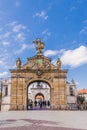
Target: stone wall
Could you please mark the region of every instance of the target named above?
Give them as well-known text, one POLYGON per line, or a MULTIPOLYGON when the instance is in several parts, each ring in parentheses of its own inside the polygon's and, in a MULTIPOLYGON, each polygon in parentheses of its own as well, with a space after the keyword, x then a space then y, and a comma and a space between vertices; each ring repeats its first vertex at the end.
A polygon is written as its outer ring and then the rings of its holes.
POLYGON ((57 72, 57 70, 52 72, 50 71, 52 70, 43 72, 43 73, 39 78, 35 71, 32 71, 32 73, 29 72, 29 70, 26 70, 25 72, 22 70, 18 71, 15 72, 17 73, 12 72, 12 76, 11 80, 12 78, 11 91, 11 110, 18 110, 16 109, 20 110, 27 109, 27 95, 28 97, 27 93, 29 84, 35 81, 43 81, 50 85, 51 91, 51 109, 56 109, 59 107, 57 106, 61 106, 65 107, 66 105, 66 92, 65 94, 66 90, 66 75, 67 71, 61 70, 57 72))

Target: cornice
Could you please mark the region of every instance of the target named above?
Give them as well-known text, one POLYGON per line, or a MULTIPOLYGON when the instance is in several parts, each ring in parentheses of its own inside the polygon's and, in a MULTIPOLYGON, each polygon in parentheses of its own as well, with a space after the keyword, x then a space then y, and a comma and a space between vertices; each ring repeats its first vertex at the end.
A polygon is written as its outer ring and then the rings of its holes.
POLYGON ((22 72, 27 73, 37 73, 37 71, 41 71, 43 73, 67 73, 69 71, 67 70, 63 69, 65 70, 53 69, 32 69, 26 68, 28 69, 10 69, 10 72, 13 73, 24 73, 22 72))

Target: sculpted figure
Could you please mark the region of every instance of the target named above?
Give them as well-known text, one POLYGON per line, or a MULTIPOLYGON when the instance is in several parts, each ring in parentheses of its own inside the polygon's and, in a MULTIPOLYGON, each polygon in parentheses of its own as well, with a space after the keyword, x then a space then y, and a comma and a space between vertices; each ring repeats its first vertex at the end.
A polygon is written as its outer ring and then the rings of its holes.
POLYGON ((16 65, 18 69, 21 68, 21 61, 19 57, 16 61, 16 65))
POLYGON ((40 41, 42 40, 40 39, 35 39, 37 40, 33 41, 37 46, 36 47, 37 52, 38 50, 38 54, 41 54, 42 52, 43 47, 44 49, 44 43, 40 41))
POLYGON ((58 70, 59 69, 61 69, 61 65, 62 63, 60 59, 61 58, 58 58, 57 63, 58 70))

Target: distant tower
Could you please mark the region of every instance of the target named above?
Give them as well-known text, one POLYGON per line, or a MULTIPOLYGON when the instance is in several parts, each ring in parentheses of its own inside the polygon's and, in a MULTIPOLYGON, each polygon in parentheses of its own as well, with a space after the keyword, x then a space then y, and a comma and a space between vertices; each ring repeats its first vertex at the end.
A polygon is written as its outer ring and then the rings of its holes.
POLYGON ((76 86, 74 79, 72 79, 71 82, 71 86, 73 90, 74 95, 78 94, 77 93, 76 86))
POLYGON ((72 85, 76 86, 75 83, 74 79, 71 80, 72 85))

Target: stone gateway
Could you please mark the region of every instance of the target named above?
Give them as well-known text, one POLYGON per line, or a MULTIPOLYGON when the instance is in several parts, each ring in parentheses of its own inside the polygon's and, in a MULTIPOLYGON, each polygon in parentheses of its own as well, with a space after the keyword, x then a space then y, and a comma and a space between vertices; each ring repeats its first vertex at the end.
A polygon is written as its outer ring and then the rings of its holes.
POLYGON ((61 108, 62 109, 66 109, 67 105, 67 101, 66 86, 67 70, 63 70, 61 67, 61 61, 58 57, 57 64, 58 65, 53 65, 51 62, 50 58, 44 56, 42 52, 43 47, 44 49, 44 43, 40 40, 42 39, 36 39, 34 42, 36 45, 37 54, 35 56, 28 58, 28 60, 26 64, 22 65, 22 62, 20 58, 17 59, 16 63, 17 69, 12 69, 10 70, 11 74, 11 96, 10 109, 13 110, 27 110, 28 108, 29 92, 28 94, 29 88, 34 82, 34 86, 38 84, 39 83, 43 83, 49 87, 45 88, 40 86, 40 88, 38 87, 37 89, 37 87, 34 89, 33 87, 31 91, 35 90, 36 89, 35 97, 39 97, 38 98, 42 97, 44 98, 45 96, 45 101, 48 90, 47 89, 50 88, 50 94, 47 98, 49 98, 50 102, 50 109, 57 109, 61 108), (46 94, 44 94, 44 93, 46 89, 46 94), (42 89, 44 89, 44 91, 43 93, 42 89), (41 94, 39 91, 41 90, 41 94))

